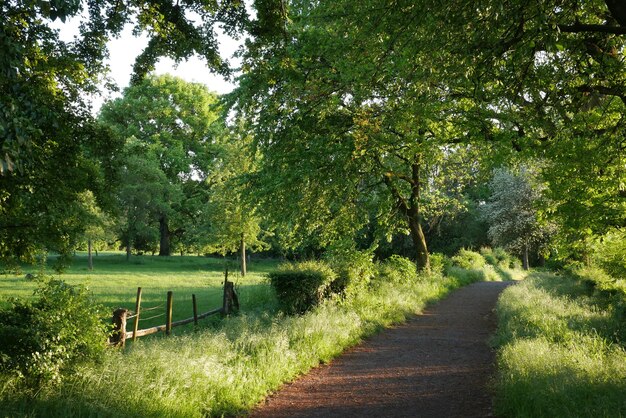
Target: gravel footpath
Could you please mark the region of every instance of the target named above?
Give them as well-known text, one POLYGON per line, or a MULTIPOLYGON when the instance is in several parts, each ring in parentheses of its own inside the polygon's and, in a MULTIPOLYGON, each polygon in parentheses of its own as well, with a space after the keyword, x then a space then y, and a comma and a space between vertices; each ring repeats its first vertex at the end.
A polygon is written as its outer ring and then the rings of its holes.
POLYGON ((493 417, 491 395, 488 386, 490 378, 494 371, 494 353, 488 345, 488 339, 495 329, 494 307, 500 293, 511 282, 479 282, 456 290, 445 299, 399 326, 385 330, 346 352, 329 364, 317 368, 293 382, 284 386, 255 409, 250 416, 256 418, 303 417, 493 417))

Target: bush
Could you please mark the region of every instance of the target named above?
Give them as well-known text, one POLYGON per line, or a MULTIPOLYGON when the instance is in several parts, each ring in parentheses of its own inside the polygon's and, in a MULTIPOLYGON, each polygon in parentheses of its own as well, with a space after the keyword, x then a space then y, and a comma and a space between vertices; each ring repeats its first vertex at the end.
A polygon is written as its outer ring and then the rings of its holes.
POLYGON ((306 262, 291 263, 280 265, 277 270, 270 272, 268 276, 271 285, 274 289, 278 298, 281 310, 289 314, 296 314, 303 313, 318 305, 322 300, 331 294, 331 285, 335 280, 337 276, 333 271, 326 263, 317 261, 304 261, 306 262))
POLYGON ((367 289, 370 282, 377 270, 373 258, 373 251, 361 251, 349 248, 335 248, 326 253, 324 258, 337 275, 336 279, 331 283, 331 292, 349 297, 367 289))
POLYGON ((626 297, 626 280, 617 279, 611 276, 601 269, 596 267, 583 267, 570 268, 569 273, 578 279, 590 289, 611 296, 616 296, 622 299, 626 297))
POLYGON ((484 258, 487 263, 493 266, 497 266, 499 265, 499 261, 494 252, 490 247, 483 247, 480 249, 480 253, 484 258))
POLYGON ((484 247, 480 249, 480 253, 484 258, 487 263, 495 267, 503 268, 508 269, 517 269, 521 268, 521 261, 516 257, 510 254, 502 248, 498 247, 492 249, 488 247, 484 247))
POLYGON ((447 275, 456 278, 460 283, 464 285, 480 281, 502 281, 501 277, 496 272, 492 266, 486 266, 481 269, 464 269, 457 266, 452 266, 446 270, 447 275))
POLYGON ((467 270, 473 269, 474 270, 479 270, 483 268, 486 264, 485 258, 480 254, 471 250, 461 249, 458 254, 452 257, 452 261, 453 265, 467 270))
POLYGON ((0 347, 0 371, 31 387, 37 387, 47 383, 57 382, 77 365, 98 358, 105 348, 110 327, 103 322, 103 313, 100 307, 94 303, 85 287, 68 285, 62 281, 49 278, 39 278, 40 284, 35 293, 35 300, 29 301, 15 298, 10 300, 10 307, 0 311, 0 340, 4 342, 0 347))
POLYGON ((392 255, 379 264, 378 269, 378 274, 377 279, 387 282, 396 283, 404 283, 413 280, 417 278, 417 267, 412 261, 404 257, 396 255, 392 255))
POLYGON ((440 253, 432 253, 430 256, 430 260, 431 272, 434 274, 442 274, 449 269, 452 265, 452 260, 444 254, 440 253))
POLYGON ((626 231, 614 231, 603 236, 601 241, 596 242, 593 248, 593 258, 594 262, 611 275, 615 277, 626 277, 626 231))

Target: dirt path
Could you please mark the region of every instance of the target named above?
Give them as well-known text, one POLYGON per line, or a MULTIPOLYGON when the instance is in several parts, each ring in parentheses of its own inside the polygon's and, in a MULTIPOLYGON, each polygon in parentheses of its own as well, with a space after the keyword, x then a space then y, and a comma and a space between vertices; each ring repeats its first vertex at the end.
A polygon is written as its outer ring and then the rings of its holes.
POLYGON ((495 319, 492 312, 499 294, 510 283, 494 282, 479 282, 456 291, 447 298, 400 326, 386 330, 345 353, 328 365, 320 367, 292 383, 285 386, 256 409, 251 416, 257 418, 276 417, 491 417, 491 398, 487 385, 493 370, 494 354, 486 342, 495 328, 495 319))

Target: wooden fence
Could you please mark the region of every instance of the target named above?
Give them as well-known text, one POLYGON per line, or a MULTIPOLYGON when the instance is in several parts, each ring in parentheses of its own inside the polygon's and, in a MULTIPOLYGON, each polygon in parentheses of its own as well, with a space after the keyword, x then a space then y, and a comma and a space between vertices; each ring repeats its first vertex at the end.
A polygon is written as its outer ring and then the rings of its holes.
POLYGON ((196 295, 192 293, 192 299, 193 317, 188 318, 172 322, 173 301, 173 292, 168 290, 165 308, 166 324, 144 329, 138 329, 141 314, 150 311, 163 308, 163 305, 142 310, 141 306, 142 288, 138 286, 135 309, 134 313, 124 308, 118 308, 113 313, 113 319, 114 330, 109 340, 110 345, 123 347, 127 339, 131 339, 134 341, 139 337, 165 331, 166 335, 170 335, 172 328, 191 323, 198 324, 198 320, 217 314, 227 315, 235 309, 239 310, 239 304, 237 295, 235 291, 233 282, 228 281, 228 271, 225 274, 223 293, 222 306, 218 308, 202 313, 198 314, 197 308, 196 295), (127 331, 127 321, 134 318, 132 331, 127 331))

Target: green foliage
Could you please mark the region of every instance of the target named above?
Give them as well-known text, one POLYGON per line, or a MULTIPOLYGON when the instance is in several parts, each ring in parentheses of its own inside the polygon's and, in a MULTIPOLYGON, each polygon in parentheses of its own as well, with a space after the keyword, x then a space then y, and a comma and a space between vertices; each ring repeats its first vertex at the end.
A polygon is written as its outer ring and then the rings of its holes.
POLYGON ((469 250, 465 249, 460 249, 457 255, 456 255, 451 258, 453 265, 468 270, 472 269, 479 270, 486 266, 486 260, 481 254, 474 251, 469 250))
POLYGON ((480 281, 501 281, 502 277, 497 273, 492 266, 486 265, 479 269, 466 269, 453 265, 446 270, 446 274, 457 279, 461 284, 468 284, 480 281))
POLYGON ((431 271, 435 274, 443 274, 448 268, 452 266, 452 261, 449 257, 444 254, 440 253, 432 253, 430 257, 431 257, 431 271))
POLYGON ((488 263, 485 257, 479 253, 470 250, 462 249, 448 261, 445 259, 443 260, 444 270, 446 274, 456 278, 462 283, 471 283, 477 281, 495 281, 508 280, 512 277, 503 270, 488 263))
POLYGON ((331 287, 332 292, 350 297, 366 290, 376 272, 376 266, 373 260, 373 250, 360 251, 350 247, 336 246, 327 251, 324 256, 324 259, 337 275, 336 279, 332 282, 331 287))
POLYGON ((268 274, 269 280, 271 285, 275 291, 282 310, 289 314, 300 314, 310 310, 314 307, 318 305, 331 294, 331 284, 336 280, 337 276, 335 272, 325 263, 318 261, 305 261, 303 262, 283 264, 277 270, 273 271, 268 274))
MULTIPOLYGON (((618 309, 626 308, 626 278, 612 276, 603 270, 597 267, 579 266, 565 270, 572 276, 580 280, 586 285, 589 290, 593 291, 595 296, 599 298, 606 297, 608 302, 614 304, 618 309)), ((624 334, 626 335, 626 330, 624 334)))
POLYGON ((175 5, 152 0, 144 1, 112 2, 108 0, 80 1, 51 1, 35 0, 26 2, 0 2, 0 11, 3 21, 0 30, 0 161, 0 258, 4 261, 34 262, 34 255, 45 250, 69 255, 74 250, 88 226, 83 219, 85 213, 79 202, 79 194, 91 189, 102 208, 110 209, 113 199, 110 192, 114 187, 118 151, 122 144, 113 137, 108 129, 94 121, 88 101, 90 97, 100 95, 100 86, 103 82, 110 87, 106 76, 107 41, 121 33, 127 23, 132 23, 135 33, 145 33, 151 40, 136 61, 134 82, 138 82, 153 68, 159 57, 167 56, 176 60, 190 57, 196 53, 205 58, 212 69, 227 73, 227 66, 218 53, 213 25, 220 21, 229 34, 242 29, 249 20, 243 3, 216 4, 197 1, 190 1, 175 5), (74 19, 79 30, 76 38, 65 42, 51 25, 74 19))
POLYGON ((626 394, 626 351, 624 347, 623 318, 618 315, 613 301, 608 303, 601 295, 591 293, 589 287, 580 280, 569 276, 557 276, 545 273, 535 273, 525 281, 509 288, 502 295, 497 306, 498 330, 495 342, 498 347, 498 378, 496 388, 496 412, 501 415, 518 417, 545 416, 621 416, 626 414, 626 405, 623 401, 626 394))
POLYGON ((593 246, 592 260, 611 275, 617 277, 626 278, 626 230, 618 230, 609 233, 597 239, 593 246))
POLYGON ((209 184, 215 184, 224 168, 219 165, 220 148, 217 143, 226 133, 225 125, 221 117, 217 96, 201 84, 188 82, 169 75, 147 77, 143 82, 125 88, 123 97, 104 103, 99 119, 114 132, 125 144, 120 175, 119 199, 121 204, 120 212, 124 214, 120 222, 120 228, 127 244, 136 245, 143 241, 135 237, 150 237, 158 232, 159 255, 170 255, 172 248, 172 239, 182 243, 181 247, 194 241, 191 237, 198 224, 204 222, 208 207, 209 184))
POLYGON ((483 247, 480 249, 480 253, 484 258, 487 263, 495 267, 503 268, 508 269, 517 269, 521 268, 521 261, 516 257, 510 254, 504 249, 500 247, 497 247, 493 249, 489 247, 483 247))
POLYGON ((108 326, 103 323, 103 313, 99 305, 94 304, 92 297, 85 287, 71 286, 60 280, 45 277, 37 279, 41 281, 34 295, 34 300, 12 299, 9 307, 0 311, 0 337, 4 343, 0 346, 0 372, 19 385, 23 383, 31 387, 37 387, 49 383, 57 383, 77 367, 88 361, 95 360, 101 357, 106 346, 108 326))
MULTIPOLYGON (((405 257, 393 255, 379 263, 376 278, 376 280, 393 283, 402 283, 411 281, 417 279, 417 267, 414 262, 405 257)), ((433 259, 431 254, 431 271, 435 271, 433 264, 433 259)))

